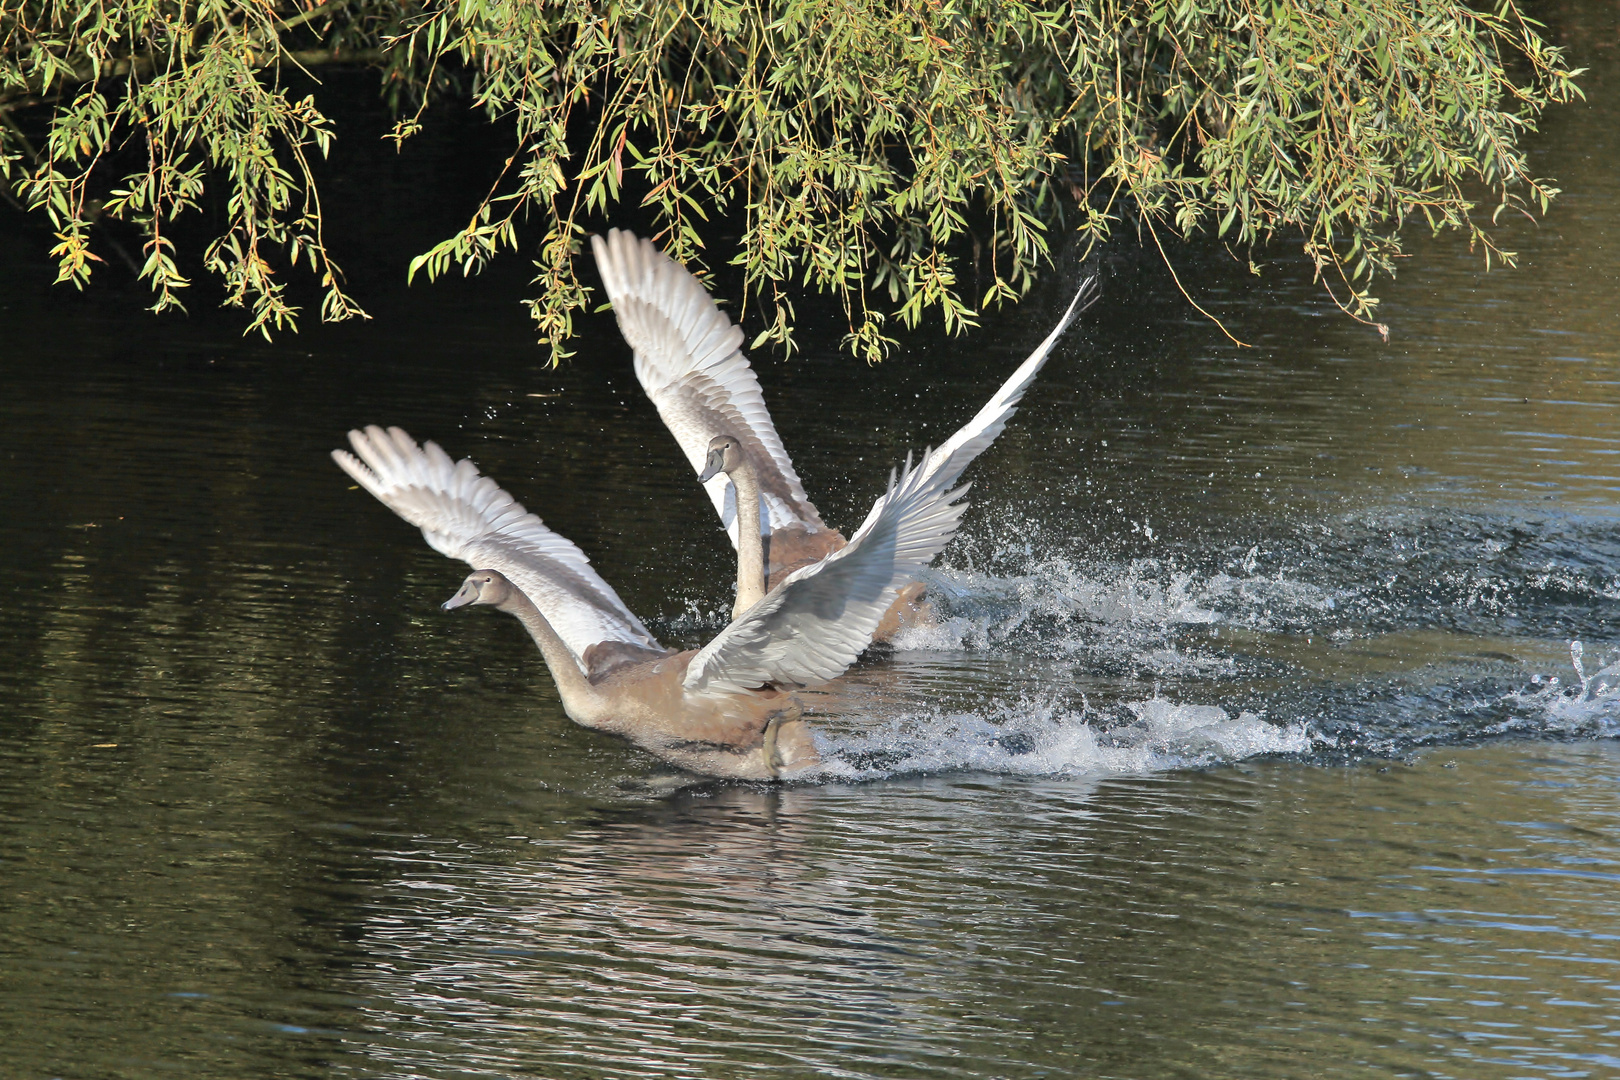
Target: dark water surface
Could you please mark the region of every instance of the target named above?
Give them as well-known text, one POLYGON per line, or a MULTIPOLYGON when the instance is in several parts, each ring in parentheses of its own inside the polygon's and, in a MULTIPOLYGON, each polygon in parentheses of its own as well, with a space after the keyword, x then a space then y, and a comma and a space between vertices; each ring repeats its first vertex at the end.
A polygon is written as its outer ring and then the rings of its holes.
MULTIPOLYGON (((191 319, 152 319, 115 277, 84 300, 49 288, 42 235, 7 217, 0 239, 0 1075, 8 1077, 1001 1077, 1596 1077, 1620 1071, 1620 450, 1620 30, 1613 5, 1550 12, 1591 73, 1588 103, 1548 117, 1535 166, 1567 189, 1546 220, 1506 230, 1523 268, 1487 274, 1455 239, 1416 239, 1399 280, 1382 288, 1391 344, 1340 316, 1284 250, 1255 280, 1218 250, 1180 252, 1182 275, 1253 349, 1238 349, 1181 302, 1162 267, 1121 247, 1106 260, 1107 302, 1072 332, 1003 439, 974 469, 974 507, 932 586, 949 619, 813 698, 834 776, 799 787, 691 784, 630 746, 569 724, 534 648, 509 618, 437 611, 464 573, 343 477, 325 455, 355 423, 396 423, 476 462, 575 542, 665 641, 695 645, 724 623, 733 559, 707 504, 637 386, 609 314, 588 317, 575 361, 551 371, 523 319, 521 258, 481 279, 402 290, 397 269, 463 209, 438 196, 480 167, 464 146, 425 143, 402 158, 350 144, 345 198, 389 207, 348 226, 354 276, 377 321, 260 342, 198 299, 191 319)), ((1056 279, 966 341, 919 335, 875 372, 814 343, 839 337, 834 316, 807 312, 800 359, 755 358, 780 429, 827 521, 854 526, 905 449, 939 441, 965 419, 1062 310, 1071 283, 1056 279)))

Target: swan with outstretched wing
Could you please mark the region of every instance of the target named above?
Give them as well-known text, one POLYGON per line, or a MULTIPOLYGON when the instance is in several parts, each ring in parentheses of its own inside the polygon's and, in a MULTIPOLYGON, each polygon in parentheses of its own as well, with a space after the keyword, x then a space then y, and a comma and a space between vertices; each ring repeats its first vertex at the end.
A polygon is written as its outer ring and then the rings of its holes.
MULTIPOLYGON (((742 349, 743 332, 722 313, 699 281, 649 242, 622 230, 610 230, 606 237, 592 236, 593 252, 622 333, 633 350, 636 376, 702 481, 738 554, 738 583, 734 614, 739 616, 788 575, 839 550, 847 541, 838 530, 826 526, 807 497, 766 408, 760 386, 742 349), (733 439, 732 467, 722 470, 706 468, 718 439, 733 439), (757 518, 757 529, 744 526, 757 518)), ((1069 323, 1097 297, 1096 277, 1085 280, 1058 324, 974 417, 922 463, 922 469, 948 487, 998 437, 1069 323)), ((885 641, 899 628, 924 618, 921 583, 902 589, 877 638, 885 641)))
POLYGON ((554 532, 466 459, 455 462, 432 441, 420 446, 401 429, 372 427, 348 433, 353 452, 333 450, 333 458, 354 480, 402 518, 421 529, 432 548, 475 567, 445 608, 487 604, 516 615, 534 638, 556 682, 565 711, 577 723, 623 736, 675 765, 712 776, 770 778, 813 770, 819 759, 793 689, 837 678, 866 646, 900 589, 950 541, 966 504, 924 464, 909 466, 891 483, 851 542, 818 563, 797 570, 701 650, 675 652, 662 647, 572 543, 554 532))

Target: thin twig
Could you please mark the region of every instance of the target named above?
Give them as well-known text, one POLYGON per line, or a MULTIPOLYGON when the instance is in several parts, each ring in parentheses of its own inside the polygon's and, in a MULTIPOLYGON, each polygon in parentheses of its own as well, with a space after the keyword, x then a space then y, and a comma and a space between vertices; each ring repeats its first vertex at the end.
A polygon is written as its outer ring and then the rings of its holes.
POLYGON ((277 25, 278 31, 283 32, 297 27, 313 20, 325 14, 333 13, 347 6, 352 0, 331 0, 301 14, 281 21, 277 25))
POLYGON ((23 131, 17 125, 10 115, 10 108, 5 104, 0 104, 0 123, 12 132, 19 142, 21 147, 27 156, 31 165, 37 170, 39 163, 39 156, 36 149, 23 131))
POLYGON ((1191 306, 1213 322, 1229 340, 1241 347, 1248 348, 1253 346, 1235 337, 1220 320, 1196 302, 1182 284, 1158 237, 1149 213, 1144 211, 1141 215, 1141 219, 1147 226, 1157 248, 1178 289, 1191 306))

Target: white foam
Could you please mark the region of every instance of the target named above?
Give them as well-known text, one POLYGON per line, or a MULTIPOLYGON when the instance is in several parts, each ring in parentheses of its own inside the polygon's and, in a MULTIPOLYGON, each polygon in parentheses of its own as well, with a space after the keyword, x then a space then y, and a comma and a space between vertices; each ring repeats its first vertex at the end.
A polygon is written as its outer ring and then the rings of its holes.
POLYGON ((1508 694, 1506 700, 1530 714, 1502 726, 1503 730, 1523 730, 1529 728, 1572 736, 1606 738, 1620 735, 1620 657, 1589 675, 1585 671, 1586 658, 1584 644, 1578 640, 1570 642, 1571 664, 1576 677, 1567 683, 1558 676, 1534 676, 1531 683, 1534 688, 1508 694))
MULTIPOLYGON (((1027 565, 1016 575, 998 576, 967 569, 936 569, 924 578, 939 622, 903 631, 894 641, 896 649, 942 651, 993 647, 1022 631, 1037 630, 1044 653, 1071 651, 1067 646, 1135 653, 1164 649, 1171 636, 1189 627, 1231 625, 1259 631, 1309 628, 1336 612, 1343 596, 1323 587, 1290 579, 1281 572, 1236 576, 1223 572, 1197 574, 1149 557, 1118 563, 1093 563, 1052 556, 1027 565)), ((1180 657, 1174 663, 1186 671, 1187 658, 1180 657)))
POLYGON ((1021 775, 1063 775, 1136 774, 1233 762, 1268 754, 1301 754, 1331 742, 1300 723, 1275 725, 1248 711, 1234 717, 1216 705, 1180 704, 1156 695, 1108 715, 1085 707, 1078 711, 1058 709, 1048 702, 1024 701, 987 712, 924 712, 867 722, 856 732, 818 732, 818 747, 826 763, 823 774, 830 778, 867 779, 906 774, 971 771, 1021 775))

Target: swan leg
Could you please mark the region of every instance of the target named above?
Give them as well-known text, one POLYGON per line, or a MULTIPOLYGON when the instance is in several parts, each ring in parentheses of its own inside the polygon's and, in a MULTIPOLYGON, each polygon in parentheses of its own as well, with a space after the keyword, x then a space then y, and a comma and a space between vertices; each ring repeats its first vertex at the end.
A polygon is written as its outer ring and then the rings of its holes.
POLYGON ((779 752, 778 745, 778 735, 783 718, 781 713, 776 713, 769 718, 765 727, 763 754, 766 767, 773 779, 779 779, 781 766, 785 763, 779 752))
POLYGON ((790 704, 771 713, 768 717, 763 733, 763 756, 766 767, 773 779, 780 779, 780 769, 787 763, 779 747, 780 729, 784 723, 799 720, 802 716, 802 705, 795 699, 790 699, 790 704))

